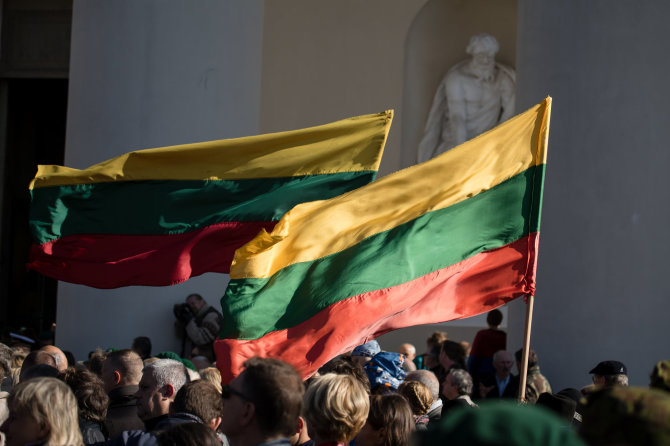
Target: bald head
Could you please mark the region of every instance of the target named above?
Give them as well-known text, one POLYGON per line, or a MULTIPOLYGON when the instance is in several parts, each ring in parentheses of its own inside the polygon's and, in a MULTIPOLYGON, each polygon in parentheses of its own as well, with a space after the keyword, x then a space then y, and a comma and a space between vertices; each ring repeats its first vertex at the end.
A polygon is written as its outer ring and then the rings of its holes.
POLYGON ((405 343, 400 345, 397 352, 402 354, 406 357, 408 361, 413 361, 416 356, 416 349, 414 345, 407 343, 405 343))
POLYGON ((62 350, 55 346, 51 345, 46 345, 40 349, 40 350, 49 354, 54 358, 57 367, 60 372, 62 372, 66 370, 68 366, 68 362, 66 357, 62 350))
POLYGON ((415 381, 420 382, 428 387, 433 397, 433 402, 439 398, 439 393, 440 387, 439 382, 435 374, 428 370, 416 370, 414 371, 408 372, 405 378, 405 381, 415 381))

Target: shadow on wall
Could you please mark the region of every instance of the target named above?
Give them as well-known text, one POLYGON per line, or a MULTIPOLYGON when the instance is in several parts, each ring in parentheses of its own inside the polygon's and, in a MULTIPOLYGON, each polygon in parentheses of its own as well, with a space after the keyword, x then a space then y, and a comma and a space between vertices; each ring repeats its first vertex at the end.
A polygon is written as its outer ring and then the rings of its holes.
POLYGON ((423 134, 424 128, 436 89, 446 73, 452 66, 468 57, 464 51, 471 36, 481 33, 487 33, 496 37, 500 45, 500 50, 495 59, 514 68, 516 63, 517 0, 429 0, 416 16, 409 30, 405 44, 404 81, 403 80, 402 140, 401 169, 416 163, 416 151, 423 134))

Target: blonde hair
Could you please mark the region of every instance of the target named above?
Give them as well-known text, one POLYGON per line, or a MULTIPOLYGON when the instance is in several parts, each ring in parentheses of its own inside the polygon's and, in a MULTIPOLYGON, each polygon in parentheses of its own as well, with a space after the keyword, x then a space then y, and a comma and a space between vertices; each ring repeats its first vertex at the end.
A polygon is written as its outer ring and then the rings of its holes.
POLYGON ((307 420, 310 431, 314 431, 321 441, 333 441, 341 443, 347 443, 355 437, 365 424, 369 410, 369 396, 363 385, 351 375, 339 375, 328 373, 313 380, 307 389, 304 400, 303 415, 307 420))
POLYGON ((213 384, 219 393, 223 392, 222 391, 222 380, 220 372, 217 368, 213 367, 209 367, 201 370, 199 372, 202 379, 208 381, 213 384))
POLYGON ((13 390, 8 399, 8 404, 13 412, 29 416, 40 426, 48 428, 49 432, 45 441, 45 446, 60 446, 64 445, 77 446, 84 446, 78 422, 78 408, 76 398, 68 386, 63 382, 55 378, 44 377, 35 378, 19 383, 13 390))
POLYGON ((417 381, 404 381, 398 388, 398 393, 407 399, 411 408, 413 415, 424 415, 428 412, 433 401, 433 396, 427 385, 417 381))

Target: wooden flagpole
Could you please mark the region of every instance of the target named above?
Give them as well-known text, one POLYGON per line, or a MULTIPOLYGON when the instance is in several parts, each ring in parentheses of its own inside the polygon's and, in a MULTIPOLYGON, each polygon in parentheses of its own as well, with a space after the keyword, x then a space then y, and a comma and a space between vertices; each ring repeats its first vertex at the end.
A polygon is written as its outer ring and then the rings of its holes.
POLYGON ((519 393, 518 402, 524 402, 526 395, 525 396, 527 378, 528 362, 530 343, 530 336, 531 330, 534 299, 534 295, 527 295, 527 306, 524 337, 523 344, 521 367, 520 374, 519 393))

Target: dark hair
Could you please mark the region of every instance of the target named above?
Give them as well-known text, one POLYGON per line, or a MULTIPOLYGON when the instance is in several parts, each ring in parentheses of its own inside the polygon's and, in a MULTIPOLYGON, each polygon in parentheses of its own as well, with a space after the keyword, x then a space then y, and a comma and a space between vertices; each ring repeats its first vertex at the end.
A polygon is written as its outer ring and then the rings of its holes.
POLYGON ((65 356, 67 360, 68 364, 68 366, 72 367, 76 365, 76 360, 73 353, 70 351, 65 350, 63 353, 65 356))
POLYGON ((381 446, 404 446, 408 444, 410 436, 414 428, 413 415, 409 403, 403 396, 396 394, 387 394, 385 395, 372 395, 370 402, 370 408, 367 422, 376 430, 383 428, 385 429, 385 433, 383 442, 381 446))
MULTIPOLYGON (((528 358, 528 367, 536 366, 538 362, 538 358, 536 352, 530 348, 528 358)), ((515 352, 515 358, 517 362, 521 362, 522 360, 522 354, 523 350, 519 348, 519 350, 515 352)))
POLYGON ((138 353, 143 360, 151 356, 152 344, 150 338, 145 336, 141 336, 135 338, 132 344, 132 349, 138 353))
POLYGON ((102 375, 102 367, 106 357, 106 353, 101 349, 97 349, 89 354, 88 369, 99 377, 102 375))
POLYGON ((245 368, 240 377, 243 391, 255 406, 256 419, 262 434, 267 435, 276 435, 280 434, 288 437, 294 434, 295 430, 302 407, 304 388, 301 378, 293 366, 278 359, 253 357, 244 363, 245 368))
POLYGON ((340 375, 350 375, 357 379, 366 389, 369 395, 370 391, 370 382, 362 365, 353 359, 351 355, 342 355, 331 360, 319 369, 319 374, 333 373, 340 375))
POLYGON ((158 446, 220 446, 221 444, 214 431, 207 426, 199 423, 183 423, 174 426, 167 430, 160 433, 157 438, 158 446))
POLYGON ((488 312, 486 320, 487 320, 487 324, 490 326, 499 326, 501 323, 503 319, 503 315, 501 311, 497 309, 495 309, 488 312))
POLYGON ((38 350, 30 353, 26 356, 22 365, 22 368, 29 368, 32 366, 40 364, 45 364, 57 368, 57 363, 53 356, 44 351, 38 350))
POLYGON ((465 351, 463 347, 460 343, 453 341, 447 340, 442 343, 441 347, 441 351, 445 353, 448 357, 462 368, 465 368, 465 351))
POLYGON ((72 390, 77 400, 79 412, 79 416, 85 419, 104 424, 109 402, 109 398, 104 389, 104 385, 100 377, 85 367, 81 366, 67 368, 58 378, 65 382, 72 390))
POLYGON ((210 382, 203 380, 197 380, 183 385, 176 395, 172 407, 173 413, 187 413, 199 417, 204 424, 208 424, 214 419, 222 416, 223 405, 223 401, 219 392, 210 382))

